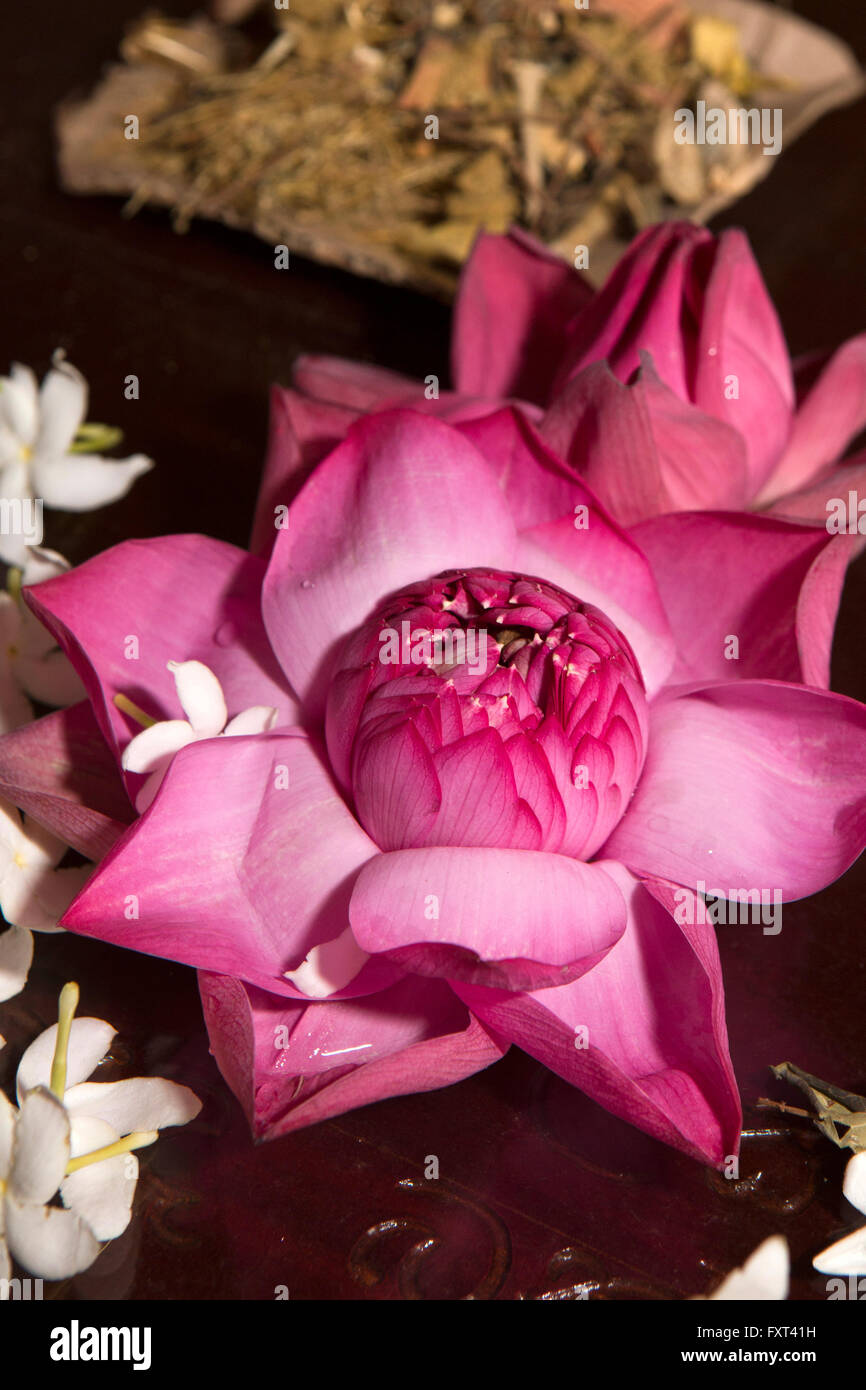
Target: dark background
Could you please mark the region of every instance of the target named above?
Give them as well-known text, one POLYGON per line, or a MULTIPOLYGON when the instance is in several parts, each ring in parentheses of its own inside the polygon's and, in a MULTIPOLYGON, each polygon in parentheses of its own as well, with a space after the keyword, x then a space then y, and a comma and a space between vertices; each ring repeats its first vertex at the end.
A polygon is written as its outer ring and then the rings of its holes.
MULTIPOLYGON (((609 1117, 516 1050, 491 1070, 446 1092, 389 1101, 257 1149, 207 1053, 192 971, 70 937, 39 940, 31 989, 3 1008, 0 1083, 9 1084, 22 1045, 55 1018, 56 991, 72 975, 82 983, 82 1012, 108 1017, 122 1029, 115 1060, 129 1075, 151 1071, 191 1083, 207 1101, 201 1118, 146 1153, 133 1226, 86 1276, 49 1292, 56 1297, 271 1298, 279 1284, 294 1298, 561 1297, 589 1285, 591 1298, 672 1298, 701 1292, 771 1232, 787 1234, 795 1261, 795 1297, 824 1298, 825 1280, 811 1271, 810 1256, 854 1222, 839 1193, 844 1157, 806 1123, 752 1106, 760 1094, 799 1100, 768 1078, 767 1065, 789 1059, 845 1088, 866 1091, 866 973, 864 969, 864 861, 824 894, 786 909, 783 933, 772 938, 738 927, 720 928, 733 1058, 748 1109, 740 1181, 727 1183, 609 1117), (440 1157, 440 1183, 423 1181, 427 1154, 440 1157)), ((91 89, 144 0, 50 1, 37 6, 7 4, 0 20, 2 313, 0 317, 0 374, 16 359, 43 373, 59 345, 92 384, 89 418, 123 426, 126 450, 151 454, 158 466, 121 503, 81 518, 52 513, 46 540, 76 562, 127 537, 193 530, 246 543, 266 437, 268 383, 286 380, 298 351, 331 352, 416 374, 447 377, 449 310, 431 300, 292 258, 291 272, 275 272, 272 247, 243 235, 198 222, 181 238, 161 211, 123 220, 118 199, 68 197, 57 188, 51 122, 58 101, 91 89), (141 400, 125 401, 122 382, 129 372, 140 377, 141 400)), ((824 118, 775 162, 771 177, 713 225, 745 227, 780 313, 793 354, 831 346, 865 328, 864 101, 824 118)), ((833 688, 864 700, 865 557, 849 574, 835 648, 833 688)), ((866 63, 866 14, 860 0, 799 0, 787 7, 838 33, 866 63)), ((177 0, 159 6, 164 14, 187 16, 201 7, 177 0)))

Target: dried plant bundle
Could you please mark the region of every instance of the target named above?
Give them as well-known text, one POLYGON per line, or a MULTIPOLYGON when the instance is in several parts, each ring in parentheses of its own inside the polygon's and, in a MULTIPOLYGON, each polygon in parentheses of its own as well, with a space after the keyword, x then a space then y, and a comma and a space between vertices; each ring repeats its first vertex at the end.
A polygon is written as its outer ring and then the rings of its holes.
MULTIPOLYGON (((132 209, 150 200, 171 204, 180 231, 197 214, 253 229, 266 239, 371 274, 448 293, 480 227, 498 232, 517 222, 570 259, 581 246, 593 246, 595 274, 605 271, 620 242, 650 223, 675 215, 701 219, 741 194, 770 170, 760 143, 681 143, 675 134, 678 110, 746 108, 758 99, 797 104, 803 85, 777 68, 764 72, 750 55, 737 14, 766 8, 732 0, 711 7, 681 0, 595 0, 587 10, 566 0, 292 0, 291 9, 271 9, 277 32, 254 43, 229 27, 199 20, 185 25, 148 15, 123 41, 124 65, 113 69, 92 99, 61 113, 61 169, 68 188, 130 192, 132 209), (124 122, 130 111, 138 116, 133 138, 124 122)), ((234 18, 253 6, 234 4, 234 18)), ((860 84, 853 64, 848 85, 860 84)))

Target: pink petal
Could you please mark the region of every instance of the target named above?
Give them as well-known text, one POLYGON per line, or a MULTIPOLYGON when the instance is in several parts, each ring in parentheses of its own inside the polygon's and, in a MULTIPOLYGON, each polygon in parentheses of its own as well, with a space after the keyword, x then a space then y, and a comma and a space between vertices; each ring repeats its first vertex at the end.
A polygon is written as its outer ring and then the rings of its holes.
POLYGON ((670 678, 674 682, 768 678, 828 686, 833 629, 851 548, 846 538, 750 515, 697 512, 657 517, 634 528, 632 535, 650 561, 677 642, 677 662, 670 678), (732 636, 738 640, 739 658, 727 657, 732 636))
POLYGON ((711 273, 704 292, 696 354, 697 367, 692 398, 701 409, 735 427, 746 441, 752 495, 759 491, 782 455, 790 434, 794 404, 794 391, 790 360, 781 325, 744 233, 730 228, 719 239, 711 273), (740 398, 728 398, 728 383, 735 376, 740 398))
POLYGON ((605 363, 590 365, 568 383, 553 402, 539 430, 549 445, 580 472, 601 501, 622 524, 630 525, 663 511, 745 506, 748 496, 745 448, 741 438, 734 429, 684 401, 659 379, 649 354, 641 352, 641 367, 626 386, 618 381, 605 363))
POLYGON ((652 881, 641 884, 616 863, 604 863, 605 871, 619 883, 630 907, 626 933, 593 970, 566 986, 520 995, 459 984, 454 987, 476 1015, 499 1036, 514 1043, 608 1109, 644 1131, 703 1162, 719 1167, 739 1149, 740 1108, 728 1050, 720 966, 714 933, 710 926, 680 927, 673 918, 673 885, 652 881))
POLYGON ((400 848, 427 842, 441 806, 441 790, 431 756, 414 724, 407 722, 395 730, 388 730, 368 740, 358 760, 354 781, 356 810, 360 820, 370 831, 379 845, 400 848))
MULTIPOLYGON (((329 356, 303 355, 296 360, 292 377, 300 395, 292 393, 297 399, 335 412, 339 410, 353 419, 362 414, 403 407, 410 408, 454 423, 488 413, 492 403, 484 394, 442 390, 436 377, 435 394, 431 394, 434 384, 426 380, 414 380, 398 373, 366 364, 329 356)), ((521 407, 533 417, 541 412, 528 401, 520 401, 521 407)))
POLYGON ((640 365, 640 350, 651 352, 662 380, 684 400, 689 400, 690 359, 694 348, 694 327, 683 307, 691 297, 694 256, 700 251, 705 257, 714 245, 711 233, 683 222, 667 222, 649 228, 636 237, 599 292, 570 325, 568 342, 554 387, 554 395, 572 378, 591 363, 607 360, 618 380, 627 381, 640 365))
POLYGON ((97 861, 105 857, 134 815, 115 760, 99 728, 89 702, 54 712, 0 739, 0 794, 88 858, 97 861))
POLYGON ((526 529, 519 537, 516 570, 527 575, 535 575, 558 585, 581 600, 598 606, 624 634, 635 653, 648 695, 654 694, 667 679, 675 658, 674 640, 648 563, 636 545, 606 517, 587 490, 589 526, 584 530, 575 529, 573 516, 526 529))
POLYGON ((199 984, 211 1048, 221 1072, 242 1105, 256 1137, 269 1139, 386 1098, 449 1086, 489 1066, 507 1050, 463 1006, 444 982, 410 977, 367 999, 297 1005, 211 972, 200 972, 199 984))
POLYGON ((592 299, 592 289, 582 276, 530 235, 515 229, 507 236, 480 234, 462 273, 454 316, 452 352, 452 373, 457 391, 490 398, 514 396, 544 404, 548 397, 554 371, 563 349, 565 329, 572 317, 592 299))
POLYGON ((848 566, 862 548, 864 542, 849 536, 837 536, 820 552, 807 573, 800 592, 796 617, 797 637, 804 684, 829 688, 831 676, 831 659, 835 624, 848 566))
POLYGON ((554 520, 566 514, 573 515, 575 505, 587 501, 586 489, 576 469, 566 462, 540 436, 522 410, 507 406, 469 422, 461 422, 460 431, 484 456, 495 474, 500 488, 505 495, 517 530, 521 531, 539 523, 554 520))
POLYGON ((178 698, 168 661, 194 659, 208 666, 220 681, 231 713, 261 702, 279 707, 283 723, 295 722, 297 708, 269 649, 258 606, 264 569, 262 562, 225 543, 198 536, 177 536, 121 543, 66 574, 24 591, 29 603, 54 634, 82 677, 104 735, 112 747, 123 747, 138 728, 114 706, 114 694, 125 694, 155 718, 178 715, 178 698), (125 653, 138 651, 137 660, 125 653))
POLYGON ((673 641, 650 567, 632 539, 606 512, 573 469, 559 458, 521 411, 510 408, 460 426, 460 431, 486 456, 510 505, 519 534, 516 570, 557 583, 577 597, 596 604, 618 624, 635 650, 649 692, 656 690, 666 678, 674 659, 673 641), (579 528, 574 523, 585 518, 586 526, 579 528))
POLYGON ((539 849, 544 838, 540 824, 532 811, 519 800, 513 767, 497 730, 487 728, 467 735, 457 742, 438 750, 433 757, 433 764, 442 794, 442 804, 427 843, 440 846, 456 845, 468 847, 509 845, 521 849, 539 849))
POLYGON ((296 391, 275 386, 271 388, 269 437, 263 476, 257 500, 250 548, 254 554, 267 558, 272 550, 281 516, 277 511, 278 506, 290 503, 316 464, 338 444, 360 412, 350 408, 310 399, 296 391))
MULTIPOLYGON (((62 919, 67 929, 159 956, 236 975, 280 995, 303 997, 283 973, 299 964, 313 946, 335 938, 348 926, 348 902, 359 866, 378 852, 344 805, 311 743, 299 733, 269 733, 248 738, 216 739, 193 743, 176 754, 153 805, 115 848, 62 919)), ((380 987, 398 972, 386 963, 372 961, 346 989, 351 995, 380 987)))
POLYGON ((716 685, 660 700, 650 710, 649 756, 631 803, 603 850, 624 862, 636 873, 661 876, 692 888, 702 881, 710 893, 736 889, 778 891, 784 901, 817 892, 840 876, 866 847, 866 797, 862 778, 866 759, 866 707, 841 695, 774 682, 743 681, 716 685))
POLYGON ((320 465, 291 506, 288 528, 278 535, 264 585, 263 610, 270 640, 291 683, 314 713, 323 709, 329 665, 337 642, 348 634, 386 593, 449 568, 480 565, 509 568, 514 552, 514 529, 507 505, 484 458, 453 427, 411 411, 395 411, 365 418, 352 427, 346 440, 320 465))
POLYGON ((866 425, 866 334, 848 340, 833 355, 797 412, 792 431, 783 455, 768 480, 758 501, 759 505, 784 500, 786 494, 808 487, 823 469, 832 465, 844 452, 848 444, 866 425))
POLYGON ((351 411, 364 412, 379 410, 413 394, 422 395, 424 390, 415 379, 377 366, 328 355, 302 354, 294 363, 292 375, 295 388, 304 395, 318 402, 340 406, 351 411))
POLYGON ((618 940, 625 926, 625 907, 619 887, 596 865, 585 864, 563 855, 523 850, 452 847, 401 850, 381 855, 362 868, 353 890, 349 911, 354 937, 367 952, 384 953, 412 973, 450 977, 470 983, 508 989, 536 989, 570 980, 592 968, 618 940))
POLYGON ((783 518, 789 518, 827 529, 829 523, 836 527, 840 501, 845 515, 841 523, 850 534, 866 535, 866 505, 861 509, 860 504, 866 502, 866 452, 860 452, 841 463, 837 469, 824 473, 801 490, 783 495, 767 509, 769 514, 783 518))

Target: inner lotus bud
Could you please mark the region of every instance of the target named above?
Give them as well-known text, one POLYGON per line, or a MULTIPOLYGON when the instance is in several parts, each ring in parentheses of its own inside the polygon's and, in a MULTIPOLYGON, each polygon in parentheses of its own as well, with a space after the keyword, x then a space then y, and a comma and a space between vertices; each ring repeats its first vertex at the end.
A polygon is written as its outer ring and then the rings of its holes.
POLYGON ((646 745, 646 700, 641 672, 627 639, 601 610, 542 580, 501 571, 470 569, 444 573, 391 595, 344 644, 330 688, 326 724, 331 763, 354 799, 356 814, 368 833, 383 850, 435 845, 510 847, 549 851, 586 859, 598 851, 623 813, 642 770, 646 745))

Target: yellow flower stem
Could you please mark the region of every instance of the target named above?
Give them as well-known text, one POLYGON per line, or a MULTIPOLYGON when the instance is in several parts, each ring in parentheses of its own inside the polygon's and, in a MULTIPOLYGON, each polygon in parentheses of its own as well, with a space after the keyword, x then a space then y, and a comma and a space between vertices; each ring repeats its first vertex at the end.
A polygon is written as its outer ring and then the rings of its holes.
POLYGON ((68 1045, 72 1023, 79 1000, 80 992, 76 982, 68 982, 61 991, 58 1007, 58 1023, 55 1050, 50 1073, 50 1089, 59 1100, 63 1100, 66 1088, 68 1045))
POLYGON ((117 708, 131 717, 144 728, 151 727, 159 721, 145 712, 124 694, 115 694, 114 703, 117 708))
POLYGON ((22 583, 22 571, 19 567, 11 566, 7 572, 6 587, 7 591, 16 603, 20 603, 22 583))
POLYGON ((111 1144, 69 1160, 66 1170, 67 1176, 86 1166, 150 1145, 158 1139, 158 1130, 134 1132, 111 1144))

